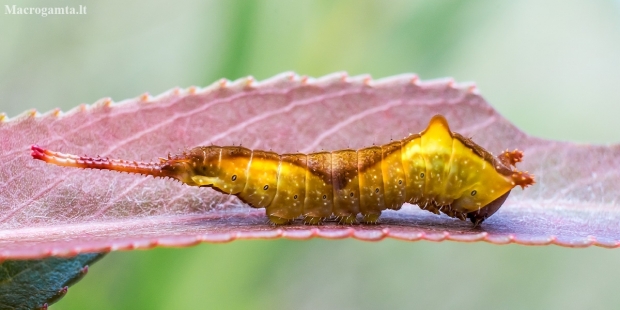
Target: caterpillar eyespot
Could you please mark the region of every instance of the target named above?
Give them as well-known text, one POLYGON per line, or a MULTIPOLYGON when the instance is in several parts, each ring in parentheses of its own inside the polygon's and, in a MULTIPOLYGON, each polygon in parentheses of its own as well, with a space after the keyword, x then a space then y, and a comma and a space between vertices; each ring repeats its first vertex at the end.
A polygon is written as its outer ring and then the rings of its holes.
POLYGON ((469 218, 476 226, 497 211, 515 186, 526 187, 535 183, 533 175, 517 170, 515 165, 522 160, 523 154, 519 151, 505 151, 496 157, 468 138, 451 131, 444 116, 436 115, 431 120, 427 128, 418 134, 380 146, 373 146, 356 150, 349 149, 305 154, 278 154, 268 151, 252 150, 239 146, 199 146, 179 155, 162 158, 156 163, 135 162, 111 159, 84 157, 49 151, 35 145, 31 146, 33 158, 61 166, 110 170, 173 178, 191 186, 206 186, 237 196, 252 207, 265 208, 270 221, 275 224, 286 224, 297 218, 303 218, 306 224, 321 224, 325 219, 336 217, 343 225, 356 223, 356 215, 361 214, 363 222, 375 224, 384 209, 398 210, 406 202, 418 205, 423 209, 436 214, 442 213, 463 220, 469 218), (231 172, 236 173, 229 179, 231 172))

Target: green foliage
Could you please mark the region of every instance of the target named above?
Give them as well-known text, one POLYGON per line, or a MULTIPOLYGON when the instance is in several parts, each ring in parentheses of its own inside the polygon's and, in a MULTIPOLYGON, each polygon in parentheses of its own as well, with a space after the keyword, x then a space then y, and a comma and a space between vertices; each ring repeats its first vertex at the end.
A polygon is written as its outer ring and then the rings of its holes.
POLYGON ((30 309, 41 307, 45 304, 52 304, 64 296, 67 292, 67 287, 79 281, 88 271, 89 266, 102 257, 105 254, 88 253, 69 258, 60 258, 54 257, 38 260, 8 260, 0 264, 0 309, 30 309))

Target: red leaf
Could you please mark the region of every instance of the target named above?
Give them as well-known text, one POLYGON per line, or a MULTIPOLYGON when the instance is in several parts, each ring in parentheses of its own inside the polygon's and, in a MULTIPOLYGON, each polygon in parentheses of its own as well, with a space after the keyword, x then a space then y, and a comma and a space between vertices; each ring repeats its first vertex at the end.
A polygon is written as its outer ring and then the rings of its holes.
POLYGON ((185 246, 203 242, 223 242, 243 238, 280 238, 305 239, 314 237, 339 238, 353 237, 365 240, 380 240, 387 237, 409 240, 427 240, 488 241, 493 243, 550 244, 578 247, 593 245, 620 247, 620 193, 615 185, 620 183, 620 146, 594 146, 544 140, 525 135, 502 117, 478 95, 474 85, 458 85, 449 80, 421 82, 413 75, 403 75, 375 81, 366 76, 349 78, 341 72, 315 80, 286 73, 260 83, 245 79, 230 83, 222 81, 204 89, 173 90, 154 98, 146 96, 114 104, 105 98, 89 107, 81 106, 65 114, 55 111, 36 118, 31 112, 0 124, 2 164, 0 171, 2 194, 0 201, 0 258, 37 258, 52 255, 72 255, 83 252, 168 246, 185 246), (82 155, 97 155, 148 162, 193 146, 209 144, 227 145, 240 144, 251 148, 272 149, 278 153, 355 148, 384 143, 422 130, 433 114, 444 114, 454 131, 473 138, 478 143, 495 154, 507 148, 524 150, 524 159, 519 168, 537 175, 537 184, 523 191, 516 187, 502 208, 479 228, 473 228, 471 223, 432 214, 407 204, 401 211, 383 213, 381 226, 340 226, 330 223, 321 227, 297 225, 277 227, 268 225, 263 209, 252 209, 231 196, 225 196, 210 189, 191 187, 172 181, 106 171, 73 169, 47 165, 30 157, 30 146, 34 143, 51 150, 82 155))

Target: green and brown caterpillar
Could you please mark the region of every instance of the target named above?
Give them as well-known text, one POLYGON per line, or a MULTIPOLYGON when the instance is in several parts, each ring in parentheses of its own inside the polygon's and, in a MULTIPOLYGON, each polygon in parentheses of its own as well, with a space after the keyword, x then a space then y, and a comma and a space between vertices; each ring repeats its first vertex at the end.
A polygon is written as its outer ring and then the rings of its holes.
POLYGON ((49 163, 64 166, 121 171, 176 179, 188 185, 211 187, 223 193, 235 195, 252 207, 265 209, 269 220, 275 224, 286 224, 300 217, 308 224, 319 224, 331 217, 345 224, 355 224, 360 213, 363 223, 376 223, 384 209, 399 210, 405 202, 417 205, 421 208, 437 214, 441 212, 462 220, 469 218, 476 226, 497 211, 515 186, 525 187, 534 183, 533 175, 519 171, 514 166, 523 159, 520 151, 506 151, 496 157, 466 137, 450 131, 447 121, 442 115, 435 115, 423 132, 381 146, 304 154, 281 154, 259 150, 252 150, 239 146, 200 146, 178 155, 160 159, 160 163, 148 163, 102 158, 83 157, 49 151, 33 144, 31 156, 49 163))

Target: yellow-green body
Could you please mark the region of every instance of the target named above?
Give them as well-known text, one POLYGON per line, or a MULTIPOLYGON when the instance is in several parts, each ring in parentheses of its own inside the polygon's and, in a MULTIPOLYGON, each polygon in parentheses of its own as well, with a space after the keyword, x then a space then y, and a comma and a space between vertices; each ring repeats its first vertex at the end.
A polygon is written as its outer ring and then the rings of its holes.
POLYGON ((437 213, 441 211, 452 216, 464 219, 466 214, 480 209, 510 191, 515 185, 512 176, 512 171, 499 162, 490 160, 480 153, 481 148, 469 140, 451 132, 445 119, 438 115, 431 120, 427 129, 419 134, 384 145, 360 149, 306 154, 280 154, 237 147, 207 146, 192 149, 185 164, 186 174, 180 179, 189 185, 210 186, 224 193, 236 195, 243 201, 256 208, 264 208, 272 223, 282 224, 302 216, 307 223, 315 224, 334 216, 344 223, 354 223, 357 215, 361 213, 364 222, 377 222, 382 210, 389 209, 398 210, 406 202, 417 204, 422 208, 437 213))

